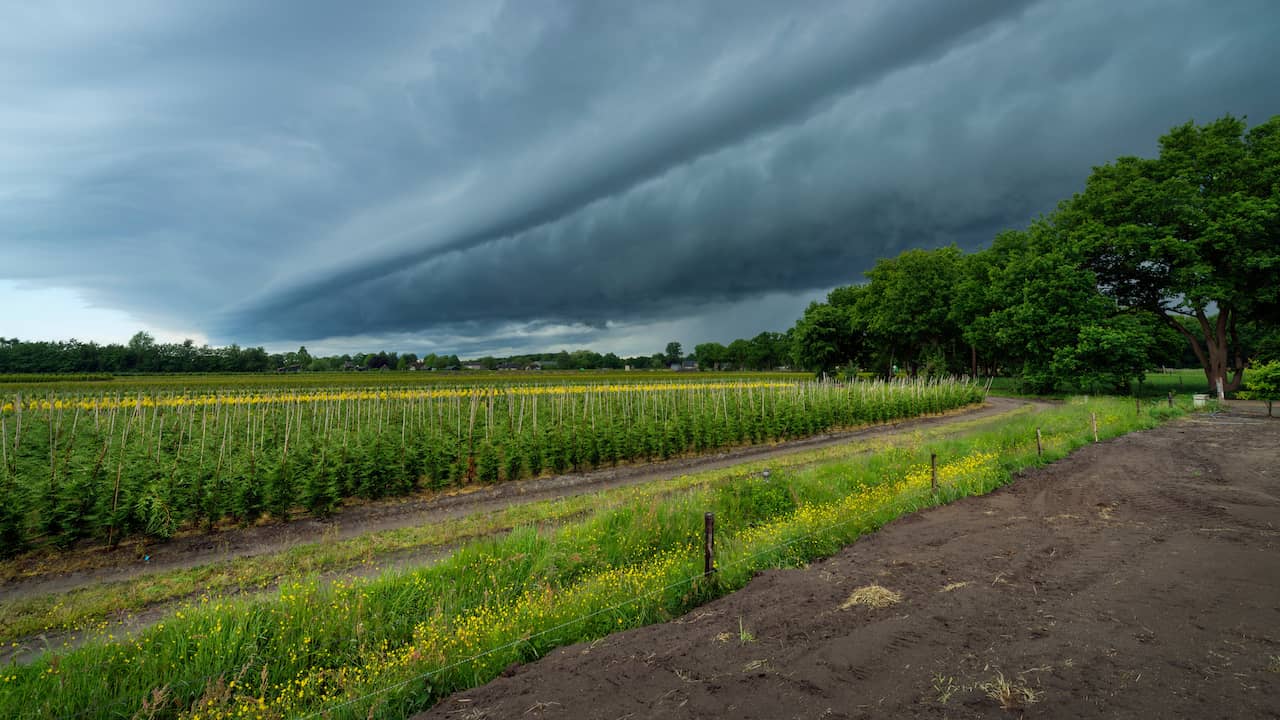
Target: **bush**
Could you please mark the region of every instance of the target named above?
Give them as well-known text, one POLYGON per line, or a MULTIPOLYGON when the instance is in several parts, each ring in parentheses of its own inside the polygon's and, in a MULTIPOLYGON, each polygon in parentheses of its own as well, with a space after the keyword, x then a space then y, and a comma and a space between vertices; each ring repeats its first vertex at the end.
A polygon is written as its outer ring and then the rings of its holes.
POLYGON ((1275 400, 1280 400, 1280 360, 1274 360, 1263 365, 1252 369, 1247 372, 1244 383, 1247 390, 1238 394, 1239 398, 1261 400, 1267 404, 1268 417, 1272 417, 1272 405, 1275 400))

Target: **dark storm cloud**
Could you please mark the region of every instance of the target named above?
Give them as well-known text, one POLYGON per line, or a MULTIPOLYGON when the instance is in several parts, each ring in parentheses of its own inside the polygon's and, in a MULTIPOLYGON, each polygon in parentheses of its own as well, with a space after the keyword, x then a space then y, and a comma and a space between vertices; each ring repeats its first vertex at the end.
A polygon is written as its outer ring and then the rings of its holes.
POLYGON ((1090 166, 1124 154, 1149 154, 1170 125, 1233 113, 1260 120, 1280 111, 1280 90, 1272 76, 1280 58, 1271 37, 1280 12, 1272 3, 921 3, 483 3, 383 6, 377 14, 308 4, 308 13, 258 4, 214 6, 198 15, 161 4, 98 17, 12 17, 0 59, 22 56, 25 69, 0 71, 19 110, 0 110, 0 130, 24 141, 0 147, 0 276, 74 286, 105 305, 212 333, 220 340, 278 343, 345 337, 482 352, 597 342, 612 347, 649 347, 664 335, 697 342, 783 328, 813 294, 857 279, 874 260, 916 246, 980 246, 1001 228, 1021 226, 1079 188, 1090 166))

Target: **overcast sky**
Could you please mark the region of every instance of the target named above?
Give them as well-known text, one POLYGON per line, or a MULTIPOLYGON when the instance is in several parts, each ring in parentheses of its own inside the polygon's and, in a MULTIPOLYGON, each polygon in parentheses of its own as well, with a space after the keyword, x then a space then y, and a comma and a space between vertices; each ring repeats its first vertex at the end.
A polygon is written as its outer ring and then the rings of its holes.
POLYGON ((1242 1, 1017 2, 924 0, 662 2, 521 0, 442 2, 50 2, 0 7, 0 336, 123 341, 143 327, 160 337, 329 353, 370 349, 477 354, 587 347, 627 355, 660 351, 667 341, 721 341, 789 327, 807 303, 837 285, 858 282, 874 261, 912 247, 983 247, 1001 228, 1020 227, 1081 187, 1091 167, 1124 154, 1153 155, 1158 136, 1177 124, 1235 114, 1257 123, 1280 111, 1280 2, 1242 1))

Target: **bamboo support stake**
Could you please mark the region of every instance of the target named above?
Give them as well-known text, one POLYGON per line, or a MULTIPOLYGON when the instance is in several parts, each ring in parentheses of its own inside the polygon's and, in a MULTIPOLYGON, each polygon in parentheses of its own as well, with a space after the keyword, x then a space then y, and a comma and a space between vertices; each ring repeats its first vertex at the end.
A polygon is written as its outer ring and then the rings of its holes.
MULTIPOLYGON (((114 483, 112 506, 112 514, 108 530, 108 545, 112 545, 114 540, 115 524, 115 515, 118 509, 119 492, 121 483, 124 457, 127 444, 127 439, 132 423, 133 417, 129 416, 122 431, 122 439, 117 466, 117 471, 114 483)), ((137 413, 139 406, 135 406, 134 415, 137 413)))
MULTIPOLYGON (((58 437, 55 427, 55 419, 51 410, 49 422, 50 474, 50 491, 51 495, 56 495, 56 471, 57 467, 56 456, 56 449, 58 437)), ((52 407, 52 401, 50 401, 50 407, 52 407)))
POLYGON ((60 464, 65 467, 69 465, 71 456, 74 449, 77 437, 78 419, 81 408, 77 403, 73 417, 72 427, 70 433, 70 438, 66 443, 63 452, 63 457, 60 464))
POLYGON ((1097 419, 1096 413, 1091 413, 1091 421, 1094 439, 1095 443, 1099 442, 1097 419))
POLYGON ((282 468, 287 461, 291 424, 291 417, 288 405, 284 406, 284 431, 281 462, 282 468))
POLYGON ((201 418, 201 424, 202 428, 200 444, 199 459, 199 465, 203 470, 203 460, 207 428, 207 405, 202 405, 201 418))
POLYGON ((7 477, 9 471, 9 467, 7 451, 7 427, 3 415, 0 415, 0 463, 2 463, 7 477))
POLYGON ((220 474, 223 463, 228 435, 230 430, 230 422, 223 424, 223 431, 215 471, 214 480, 216 484, 220 479, 220 474))

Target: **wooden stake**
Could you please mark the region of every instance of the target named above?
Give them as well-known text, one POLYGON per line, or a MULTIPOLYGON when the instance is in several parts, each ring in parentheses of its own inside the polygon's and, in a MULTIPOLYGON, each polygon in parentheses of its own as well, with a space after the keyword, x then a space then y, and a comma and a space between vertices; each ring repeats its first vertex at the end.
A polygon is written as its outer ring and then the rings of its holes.
POLYGON ((715 572, 714 555, 714 535, 715 517, 713 512, 706 512, 704 516, 704 576, 708 576, 715 572))
POLYGON ((931 453, 931 480, 932 492, 936 494, 938 490, 937 456, 936 453, 931 453))
POLYGON ((1091 419, 1092 427, 1094 438, 1096 444, 1099 440, 1098 435, 1097 420, 1096 413, 1091 413, 1091 419))
POLYGON ((1042 457, 1043 452, 1042 449, 1042 436, 1041 429, 1037 427, 1036 432, 1037 451, 1038 457, 1042 457))

